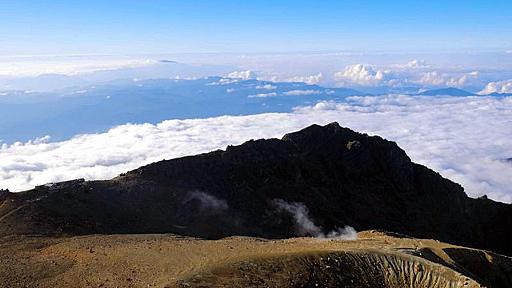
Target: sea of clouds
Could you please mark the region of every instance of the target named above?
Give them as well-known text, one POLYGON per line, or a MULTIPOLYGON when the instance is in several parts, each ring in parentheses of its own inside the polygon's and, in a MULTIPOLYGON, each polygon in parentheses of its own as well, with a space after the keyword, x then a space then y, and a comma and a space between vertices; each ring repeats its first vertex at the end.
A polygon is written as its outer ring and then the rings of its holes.
POLYGON ((335 121, 354 130, 384 137, 398 143, 414 161, 426 165, 450 179, 463 185, 470 196, 477 197, 486 194, 492 199, 512 203, 512 162, 504 159, 512 158, 512 97, 427 97, 396 95, 388 96, 352 97, 341 103, 319 102, 313 106, 297 108, 291 113, 276 113, 245 116, 226 116, 204 119, 170 120, 155 124, 128 124, 112 128, 107 133, 79 135, 67 141, 53 142, 48 138, 36 139, 26 143, 3 144, 0 148, 0 188, 8 188, 14 191, 29 189, 36 185, 76 178, 97 179, 107 179, 134 168, 160 160, 222 149, 231 144, 239 144, 250 139, 281 137, 286 133, 298 130, 314 123, 323 124, 335 121))

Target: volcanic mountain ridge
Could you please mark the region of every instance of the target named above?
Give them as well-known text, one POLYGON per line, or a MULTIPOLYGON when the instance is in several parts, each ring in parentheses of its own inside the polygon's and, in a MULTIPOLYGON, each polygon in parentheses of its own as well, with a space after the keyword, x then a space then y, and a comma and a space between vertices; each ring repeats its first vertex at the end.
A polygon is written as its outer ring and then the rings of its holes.
POLYGON ((281 139, 251 140, 241 145, 198 155, 157 162, 126 173, 107 181, 90 181, 76 180, 39 186, 32 190, 18 193, 3 191, 0 195, 0 236, 17 235, 73 236, 90 234, 169 233, 211 239, 237 235, 270 238, 286 238, 298 236, 311 236, 328 237, 345 226, 351 226, 358 231, 373 229, 384 230, 419 238, 429 238, 460 245, 490 250, 512 256, 512 208, 510 204, 499 203, 485 198, 473 199, 466 195, 462 187, 424 166, 414 163, 397 144, 379 137, 358 133, 334 123, 325 126, 313 125, 300 131, 288 134, 281 139))

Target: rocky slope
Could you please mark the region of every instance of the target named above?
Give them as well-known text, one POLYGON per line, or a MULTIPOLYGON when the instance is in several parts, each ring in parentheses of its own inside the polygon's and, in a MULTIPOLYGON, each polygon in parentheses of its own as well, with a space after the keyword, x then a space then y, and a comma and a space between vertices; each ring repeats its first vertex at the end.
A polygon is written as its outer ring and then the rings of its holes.
POLYGON ((239 146, 230 146, 225 150, 159 162, 145 166, 108 181, 73 181, 42 186, 20 193, 0 193, 0 235, 25 234, 66 235, 136 233, 172 233, 207 238, 219 238, 232 235, 241 235, 274 238, 311 235, 324 236, 348 224, 357 230, 380 229, 409 235, 420 238, 431 238, 451 243, 490 250, 512 256, 512 233, 508 230, 512 225, 512 206, 487 199, 471 199, 464 193, 463 188, 426 167, 412 162, 403 150, 394 143, 378 137, 358 133, 333 123, 325 126, 314 125, 279 139, 249 141, 239 146))

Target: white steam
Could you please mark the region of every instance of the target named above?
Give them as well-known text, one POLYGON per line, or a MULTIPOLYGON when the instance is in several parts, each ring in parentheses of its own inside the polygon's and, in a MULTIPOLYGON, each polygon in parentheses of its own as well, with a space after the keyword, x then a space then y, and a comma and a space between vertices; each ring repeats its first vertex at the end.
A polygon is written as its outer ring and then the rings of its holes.
POLYGON ((222 199, 220 199, 212 195, 208 194, 204 192, 196 191, 188 193, 187 202, 192 200, 196 200, 200 201, 201 209, 213 211, 220 211, 227 210, 229 207, 226 200, 222 199))
POLYGON ((325 238, 332 239, 352 240, 356 240, 357 238, 357 231, 352 227, 347 225, 343 227, 345 228, 338 228, 329 232, 325 235, 325 238))
POLYGON ((289 203, 281 199, 274 199, 273 203, 279 210, 289 212, 293 217, 296 225, 297 233, 302 236, 307 235, 319 236, 322 232, 322 229, 316 225, 314 223, 310 218, 308 209, 304 204, 299 202, 295 202, 289 203))
POLYGON ((298 235, 302 236, 311 235, 318 238, 330 239, 353 240, 357 240, 357 233, 353 227, 347 226, 343 228, 337 228, 327 233, 324 233, 322 227, 315 224, 309 214, 309 210, 304 203, 296 202, 287 202, 281 199, 275 199, 271 202, 276 206, 279 211, 284 211, 290 213, 293 217, 298 235))

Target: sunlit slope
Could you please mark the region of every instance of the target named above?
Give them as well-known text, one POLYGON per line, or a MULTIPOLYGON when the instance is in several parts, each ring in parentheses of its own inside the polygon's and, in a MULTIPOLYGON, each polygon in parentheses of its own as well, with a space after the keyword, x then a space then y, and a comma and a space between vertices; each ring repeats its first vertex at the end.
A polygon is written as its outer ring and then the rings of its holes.
POLYGON ((284 240, 270 240, 242 237, 234 237, 218 240, 203 240, 169 235, 96 235, 68 238, 12 237, 2 238, 0 246, 0 277, 3 287, 482 287, 510 287, 512 283, 512 259, 489 252, 455 246, 428 239, 415 239, 372 231, 359 233, 359 239, 351 241, 304 238, 295 238, 284 240))

